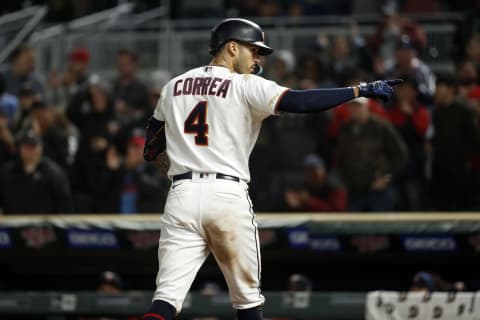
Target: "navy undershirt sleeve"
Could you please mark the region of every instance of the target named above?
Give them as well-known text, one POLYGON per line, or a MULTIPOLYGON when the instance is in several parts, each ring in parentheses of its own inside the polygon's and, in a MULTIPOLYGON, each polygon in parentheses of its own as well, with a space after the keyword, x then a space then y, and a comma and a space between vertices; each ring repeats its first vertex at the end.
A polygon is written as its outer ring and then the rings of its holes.
POLYGON ((355 98, 353 88, 349 87, 343 88, 316 89, 306 90, 288 90, 280 99, 277 109, 284 112, 293 113, 308 113, 324 111, 355 98))

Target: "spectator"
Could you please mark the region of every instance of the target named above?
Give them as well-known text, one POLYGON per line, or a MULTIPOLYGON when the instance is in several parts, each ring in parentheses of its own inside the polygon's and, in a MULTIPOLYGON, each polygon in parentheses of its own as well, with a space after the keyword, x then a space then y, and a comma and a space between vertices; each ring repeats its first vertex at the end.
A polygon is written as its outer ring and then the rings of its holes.
POLYGON ((393 179, 402 169, 407 159, 408 153, 406 145, 391 124, 371 114, 368 107, 368 100, 362 97, 351 101, 347 104, 352 118, 340 130, 337 147, 336 160, 339 172, 347 188, 348 196, 348 211, 390 211, 394 209, 393 188, 393 179))
POLYGON ((286 291, 291 292, 311 292, 313 289, 313 285, 311 280, 306 275, 300 274, 291 274, 288 279, 286 291))
POLYGON ((63 110, 67 105, 71 97, 81 90, 84 90, 88 83, 89 76, 88 67, 90 59, 89 51, 85 48, 81 47, 77 47, 69 53, 67 70, 62 74, 55 70, 51 71, 48 78, 48 100, 55 106, 63 110))
POLYGON ((412 291, 432 292, 439 291, 465 291, 465 285, 462 281, 457 281, 453 283, 450 283, 437 273, 424 271, 418 271, 414 276, 409 290, 412 291))
POLYGON ((347 15, 351 13, 351 7, 353 1, 347 0, 328 1, 308 0, 301 0, 297 1, 286 1, 281 3, 287 3, 290 5, 288 10, 290 14, 295 13, 295 15, 311 16, 326 15, 347 15))
POLYGON ((75 210, 79 212, 115 212, 116 207, 112 201, 112 187, 108 181, 101 180, 99 176, 92 175, 91 172, 103 172, 106 168, 106 158, 107 150, 111 147, 115 136, 119 130, 119 126, 116 120, 114 112, 113 102, 107 90, 96 77, 93 78, 87 89, 79 92, 71 98, 71 102, 67 110, 67 114, 70 119, 77 128, 80 134, 78 151, 75 157, 73 169, 71 175, 75 201, 75 210))
POLYGON ((99 276, 98 286, 97 284, 96 292, 101 293, 113 294, 121 292, 123 284, 123 282, 120 276, 116 273, 112 271, 103 271, 99 276))
MULTIPOLYGON (((327 159, 327 166, 331 164, 332 160, 332 155, 341 127, 350 120, 350 112, 346 103, 331 110, 331 117, 325 129, 325 132, 318 136, 317 150, 327 159)), ((364 72, 354 69, 350 69, 345 72, 345 80, 343 85, 348 86, 352 86, 357 84, 367 77, 364 72)), ((374 99, 368 99, 368 104, 369 112, 383 119, 388 119, 385 109, 381 103, 374 99)))
POLYGON ((18 109, 18 105, 19 103, 17 97, 6 92, 6 83, 4 78, 2 74, 0 74, 0 109, 8 118, 8 126, 13 127, 13 123, 17 113, 18 109))
POLYGON ((412 210, 417 211, 423 208, 424 198, 426 191, 425 169, 426 161, 425 146, 427 129, 430 123, 430 116, 425 106, 421 104, 416 100, 417 92, 417 86, 415 78, 409 75, 400 76, 404 79, 404 83, 396 87, 394 100, 392 106, 387 110, 388 118, 400 134, 407 145, 409 153, 407 164, 404 169, 398 176, 397 184, 399 193, 399 210, 404 211, 412 210))
POLYGON ((474 110, 479 109, 476 111, 480 112, 480 105, 477 104, 475 99, 472 99, 472 97, 476 92, 480 90, 480 84, 478 84, 478 72, 472 60, 465 59, 456 64, 456 77, 458 84, 458 93, 461 98, 474 110))
POLYGON ((431 188, 434 210, 467 210, 471 208, 472 194, 470 179, 471 170, 469 164, 469 159, 478 143, 479 128, 476 124, 474 113, 457 97, 457 84, 453 74, 439 75, 435 96, 433 118, 433 125, 434 133, 432 141, 433 156, 431 188))
POLYGON ((329 64, 331 68, 330 73, 337 85, 343 85, 343 78, 345 73, 355 69, 367 71, 372 69, 372 64, 369 52, 367 50, 364 39, 358 35, 358 27, 355 22, 351 24, 351 35, 338 35, 334 36, 329 47, 329 55, 330 62, 329 64))
MULTIPOLYGON (((423 29, 416 23, 407 17, 398 13, 396 0, 386 0, 382 7, 383 19, 377 26, 375 32, 368 40, 368 45, 373 55, 379 59, 380 68, 390 69, 394 62, 392 58, 394 55, 398 42, 402 36, 406 36, 411 39, 412 47, 419 52, 426 47, 427 39, 423 29)), ((384 73, 377 69, 377 73, 384 73)))
MULTIPOLYGON (((123 282, 120 276, 116 273, 112 271, 104 271, 99 274, 98 279, 98 283, 95 291, 99 294, 114 295, 121 293, 123 288, 123 282)), ((136 317, 113 317, 107 316, 109 317, 103 316, 90 317, 92 316, 82 316, 73 318, 76 320, 141 320, 136 317)))
POLYGON ((150 110, 154 110, 160 96, 161 90, 166 83, 172 78, 171 73, 165 70, 157 70, 155 71, 151 73, 151 77, 149 83, 149 92, 150 110))
MULTIPOLYGON (((478 126, 480 119, 480 84, 476 83, 478 78, 476 69, 472 68, 473 64, 470 60, 465 60, 464 62, 460 63, 457 69, 457 78, 459 82, 459 94, 461 98, 475 114, 475 120, 478 126)), ((470 159, 471 173, 473 184, 472 186, 474 205, 473 209, 476 210, 480 209, 480 144, 476 144, 473 154, 470 159)))
POLYGON ((433 100, 433 96, 435 91, 435 77, 429 66, 427 65, 417 57, 417 52, 411 40, 407 36, 403 36, 398 43, 395 52, 395 65, 387 70, 387 75, 391 77, 398 77, 402 75, 409 75, 415 78, 417 85, 418 95, 417 99, 425 105, 430 106, 433 100))
POLYGON ((315 55, 308 54, 300 58, 298 74, 299 74, 299 89, 311 89, 320 87, 325 86, 329 86, 333 84, 328 73, 325 63, 319 57, 315 55))
POLYGON ((480 72, 480 33, 479 35, 478 33, 473 35, 468 39, 467 44, 465 50, 466 57, 472 61, 475 65, 477 72, 480 72))
POLYGON ((127 124, 135 120, 141 119, 142 123, 145 118, 148 111, 150 112, 148 90, 145 84, 140 81, 137 76, 138 66, 138 56, 135 51, 127 49, 122 49, 117 54, 117 66, 118 76, 113 85, 113 97, 117 115, 123 124, 127 124))
POLYGON ((327 211, 331 212, 338 211, 346 211, 347 196, 345 190, 336 183, 328 179, 323 159, 314 154, 310 154, 305 158, 304 165, 304 185, 303 189, 297 190, 289 190, 285 191, 284 198, 289 210, 298 211, 318 211, 316 212, 327 211))
POLYGON ((49 158, 54 161, 66 171, 68 168, 67 160, 69 156, 68 147, 68 138, 66 128, 61 126, 57 115, 53 109, 44 101, 38 100, 33 103, 31 107, 31 113, 32 129, 41 137, 43 145, 43 153, 49 158))
POLYGON ((8 124, 9 119, 5 113, 1 108, 0 110, 0 169, 6 163, 13 158, 16 152, 16 148, 14 138, 10 128, 8 124))
POLYGON ((138 129, 133 131, 127 143, 125 160, 122 162, 118 153, 111 150, 107 153, 107 166, 113 188, 116 206, 115 211, 125 214, 138 213, 147 213, 161 212, 166 199, 166 193, 168 192, 169 184, 166 179, 161 178, 157 169, 152 164, 144 162, 143 155, 143 149, 145 142, 145 134, 143 130, 138 129))
POLYGON ((28 130, 32 125, 31 117, 30 116, 31 112, 31 108, 34 102, 39 99, 32 87, 29 83, 26 83, 20 90, 18 94, 19 107, 13 125, 13 130, 16 132, 23 132, 28 130))
POLYGON ((33 91, 37 94, 44 95, 44 85, 42 80, 39 75, 35 74, 35 52, 34 48, 24 45, 22 45, 14 50, 9 59, 9 68, 3 73, 6 83, 6 91, 14 95, 18 95, 22 87, 28 82, 31 86, 33 91))
POLYGON ((268 77, 282 85, 290 87, 296 87, 297 80, 295 74, 294 74, 296 66, 296 59, 293 53, 287 50, 279 50, 274 53, 269 61, 268 77))
POLYGON ((265 17, 273 17, 278 16, 282 13, 281 11, 282 9, 278 1, 274 0, 260 0, 259 3, 258 12, 258 16, 265 17))
MULTIPOLYGON (((313 289, 313 285, 311 279, 307 276, 303 274, 295 273, 290 275, 287 281, 286 288, 284 295, 284 301, 289 301, 293 300, 296 295, 303 295, 301 296, 307 295, 307 296, 311 293, 313 289)), ((313 319, 301 317, 302 318, 290 317, 277 317, 270 320, 296 320, 298 319, 313 320, 313 319)))
POLYGON ((8 162, 2 169, 0 175, 0 206, 5 214, 32 214, 67 213, 71 212, 71 198, 69 182, 65 174, 60 167, 43 155, 41 138, 31 130, 20 137, 19 146, 19 159, 8 162))

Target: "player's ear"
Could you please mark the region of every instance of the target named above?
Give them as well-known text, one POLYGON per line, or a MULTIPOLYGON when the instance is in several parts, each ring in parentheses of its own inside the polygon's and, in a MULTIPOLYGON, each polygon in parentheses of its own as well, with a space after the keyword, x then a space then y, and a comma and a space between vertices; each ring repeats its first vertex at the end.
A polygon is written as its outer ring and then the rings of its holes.
POLYGON ((239 45, 237 42, 233 41, 228 41, 226 45, 226 49, 230 56, 234 57, 234 56, 238 55, 239 49, 239 45))

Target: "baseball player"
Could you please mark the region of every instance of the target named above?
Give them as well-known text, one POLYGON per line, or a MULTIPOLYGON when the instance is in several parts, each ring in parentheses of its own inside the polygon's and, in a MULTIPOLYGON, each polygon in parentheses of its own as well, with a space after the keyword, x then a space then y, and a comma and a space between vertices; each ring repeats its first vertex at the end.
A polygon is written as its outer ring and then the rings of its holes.
POLYGON ((393 92, 391 86, 402 80, 377 81, 352 87, 298 91, 284 87, 256 75, 261 70, 259 57, 271 54, 274 50, 265 43, 263 30, 256 23, 243 19, 235 18, 222 21, 211 30, 210 51, 213 58, 209 64, 191 70, 170 80, 163 88, 156 108, 148 123, 144 156, 147 161, 152 161, 165 150, 170 162, 168 175, 172 182, 162 218, 158 252, 159 266, 153 303, 144 316, 145 320, 170 320, 181 311, 182 304, 199 269, 211 252, 214 256, 226 280, 231 300, 239 320, 262 319, 261 308, 265 301, 260 289, 261 262, 257 226, 248 192, 250 178, 248 160, 258 136, 262 122, 266 117, 284 112, 299 113, 319 112, 360 96, 389 99, 393 92))

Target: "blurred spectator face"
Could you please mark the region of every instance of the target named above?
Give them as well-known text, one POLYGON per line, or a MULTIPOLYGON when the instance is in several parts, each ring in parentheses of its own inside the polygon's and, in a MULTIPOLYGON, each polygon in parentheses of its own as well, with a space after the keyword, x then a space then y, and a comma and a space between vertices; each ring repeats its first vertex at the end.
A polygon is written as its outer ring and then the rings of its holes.
POLYGON ((453 96, 454 96, 455 92, 455 88, 444 83, 437 83, 435 92, 434 99, 436 105, 446 105, 450 103, 453 96))
POLYGON ((122 283, 120 276, 115 273, 111 271, 105 271, 100 274, 99 279, 100 280, 98 285, 96 291, 100 293, 108 293, 106 294, 118 293, 121 291, 122 283))
POLYGON ((414 101, 417 95, 417 91, 413 83, 405 82, 404 83, 395 87, 395 93, 397 97, 400 101, 414 101))
POLYGON ((360 124, 364 123, 368 120, 369 116, 368 99, 366 98, 360 97, 362 98, 357 98, 350 101, 347 104, 350 114, 351 121, 356 122, 354 123, 360 124))
POLYGON ((280 12, 280 8, 277 2, 278 1, 270 0, 265 0, 260 3, 258 10, 259 12, 259 16, 266 17, 271 17, 278 16, 280 12))
POLYGON ((287 285, 287 290, 291 292, 310 292, 312 289, 312 284, 310 279, 304 275, 300 274, 293 274, 289 277, 287 285))
POLYGON ((326 175, 326 171, 324 167, 322 166, 313 166, 305 168, 304 172, 305 178, 305 182, 306 186, 310 188, 321 187, 325 182, 326 175))
POLYGON ((480 36, 472 36, 474 37, 470 38, 467 44, 466 51, 468 57, 472 59, 478 63, 480 62, 480 36))
POLYGON ((31 74, 35 69, 35 52, 33 48, 25 48, 16 58, 13 62, 13 68, 16 73, 20 75, 24 75, 25 76, 31 74))
POLYGON ((97 153, 101 153, 106 151, 109 145, 109 144, 108 140, 104 137, 100 136, 95 136, 97 137, 92 137, 90 140, 90 148, 93 152, 97 153))
POLYGON ((30 110, 31 107, 36 98, 35 94, 33 91, 29 91, 21 89, 19 95, 19 106, 21 110, 30 110))
POLYGON ((76 76, 81 76, 86 74, 87 72, 88 64, 90 59, 90 55, 87 49, 83 48, 76 48, 71 52, 69 57, 70 61, 69 67, 69 71, 76 76))
POLYGON ((96 291, 100 293, 108 293, 106 294, 119 293, 120 291, 120 289, 113 285, 108 283, 103 283, 98 286, 96 291))
POLYGON ((274 59, 272 66, 273 69, 272 70, 273 76, 277 79, 281 79, 288 73, 286 64, 283 60, 276 58, 278 59, 274 59))
POLYGON ((143 137, 138 136, 134 136, 129 139, 127 146, 126 154, 126 158, 125 162, 127 167, 132 168, 134 168, 144 163, 143 152, 143 150, 145 142, 145 138, 143 137))
POLYGON ((475 87, 477 80, 477 71, 475 66, 473 62, 469 60, 466 60, 460 64, 457 69, 456 74, 457 79, 459 88, 459 94, 464 97, 468 99, 471 90, 475 87))
POLYGON ((128 54, 119 54, 117 57, 117 69, 120 75, 120 77, 125 78, 131 78, 135 76, 136 75, 137 67, 137 63, 134 59, 133 57, 128 54))
POLYGON ((208 282, 204 284, 200 291, 201 294, 211 296, 221 293, 221 289, 219 285, 217 283, 213 282, 208 282))
POLYGON ((397 66, 401 69, 410 69, 412 60, 415 56, 414 49, 401 47, 402 48, 398 48, 395 52, 395 59, 397 66))
POLYGON ((303 80, 310 80, 314 82, 318 81, 319 75, 320 63, 316 58, 312 57, 306 57, 303 61, 302 66, 302 70, 301 70, 303 77, 302 81, 303 80))
POLYGON ((333 38, 333 50, 332 54, 334 58, 338 59, 342 59, 347 58, 350 54, 350 46, 348 42, 348 38, 345 36, 340 35, 333 38))
POLYGON ((87 74, 88 64, 89 63, 85 63, 77 61, 71 61, 69 65, 69 69, 72 74, 78 77, 79 76, 81 76, 87 74))
POLYGON ((478 75, 477 72, 476 68, 473 62, 469 60, 466 60, 458 66, 456 74, 459 84, 465 86, 474 86, 477 80, 478 75))
POLYGON ((38 121, 39 125, 44 128, 49 126, 53 123, 55 115, 53 111, 44 103, 46 102, 34 102, 32 105, 32 118, 37 121, 38 121))
POLYGON ((93 111, 96 113, 104 113, 108 106, 108 98, 107 93, 105 89, 98 85, 91 85, 90 88, 90 95, 91 95, 93 111))
POLYGON ((277 80, 285 80, 288 75, 294 71, 296 62, 295 56, 291 52, 287 50, 278 50, 272 57, 272 59, 270 59, 271 65, 272 70, 271 70, 273 78, 277 80))
POLYGON ((33 138, 28 138, 21 142, 19 147, 19 151, 20 157, 22 161, 25 165, 36 164, 41 160, 42 154, 42 146, 40 141, 38 137, 33 138))

